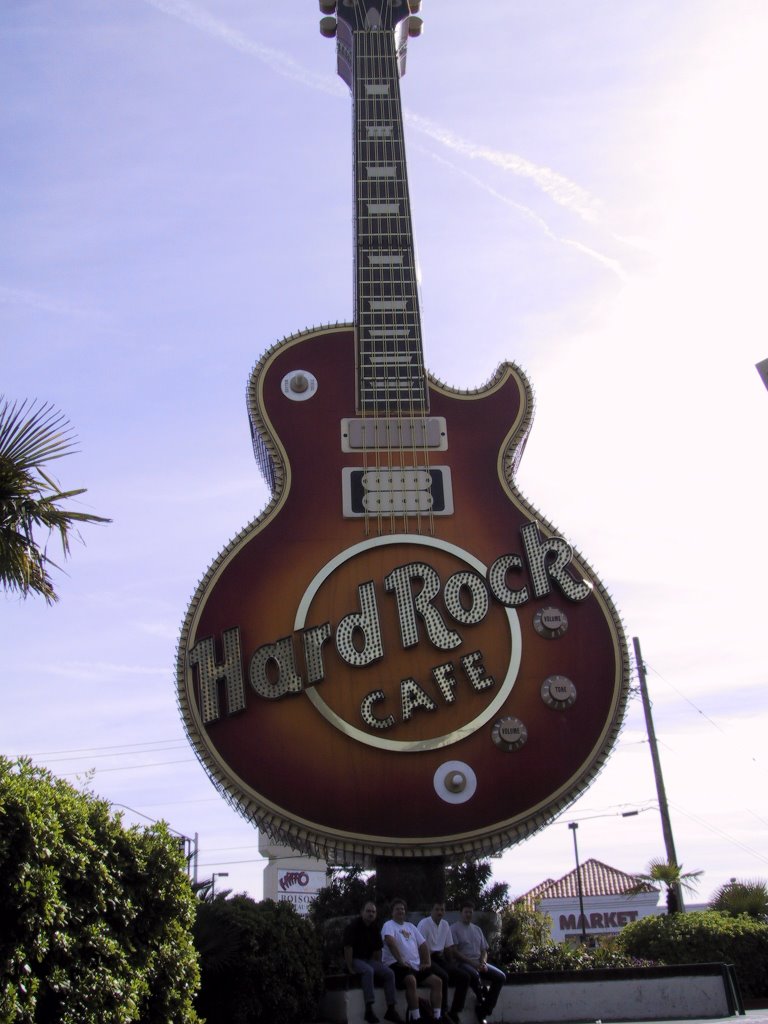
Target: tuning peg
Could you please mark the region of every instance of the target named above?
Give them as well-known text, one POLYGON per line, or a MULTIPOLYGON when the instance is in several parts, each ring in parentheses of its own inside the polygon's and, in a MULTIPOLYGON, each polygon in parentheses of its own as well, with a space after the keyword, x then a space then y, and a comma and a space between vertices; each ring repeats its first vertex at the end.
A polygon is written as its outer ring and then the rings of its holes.
POLYGON ((323 36, 329 38, 335 37, 337 30, 337 20, 333 17, 323 17, 320 21, 320 31, 323 36))
POLYGON ((422 4, 422 0, 408 0, 408 4, 409 10, 411 14, 417 14, 420 12, 422 4))
POLYGON ((421 35, 423 31, 423 20, 419 17, 411 15, 408 19, 408 33, 410 37, 417 37, 421 35))
POLYGON ((322 14, 327 15, 331 15, 335 13, 337 4, 336 5, 336 0, 319 0, 319 7, 322 14))

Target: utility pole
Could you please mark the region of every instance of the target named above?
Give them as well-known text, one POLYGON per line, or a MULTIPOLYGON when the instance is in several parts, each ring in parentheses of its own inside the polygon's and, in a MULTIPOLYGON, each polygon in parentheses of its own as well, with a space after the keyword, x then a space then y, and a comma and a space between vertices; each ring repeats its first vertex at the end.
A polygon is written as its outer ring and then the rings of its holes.
POLYGON ((586 925, 586 920, 584 911, 583 892, 576 834, 578 827, 578 822, 570 822, 567 827, 572 831, 573 836, 576 871, 577 891, 580 911, 581 933, 581 943, 586 946, 587 942, 586 925))
MULTIPOLYGON (((642 700, 655 779, 663 834, 668 863, 679 865, 675 850, 671 824, 660 760, 657 747, 656 738, 647 686, 645 668, 641 652, 639 638, 633 637, 633 644, 642 700)), ((679 909, 683 912, 684 906, 681 886, 676 884, 675 888, 678 900, 679 909)))

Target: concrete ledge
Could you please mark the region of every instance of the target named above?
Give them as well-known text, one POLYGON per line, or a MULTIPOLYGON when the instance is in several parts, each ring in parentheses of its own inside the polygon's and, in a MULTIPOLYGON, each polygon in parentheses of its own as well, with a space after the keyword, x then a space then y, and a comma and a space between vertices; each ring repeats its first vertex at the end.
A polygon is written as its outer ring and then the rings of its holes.
MULTIPOLYGON (((744 1012, 732 966, 723 964, 697 964, 662 967, 562 972, 536 972, 510 975, 501 993, 492 1019, 499 1024, 558 1024, 562 1022, 602 1022, 707 1019, 729 1017, 744 1012)), ((328 978, 322 1009, 322 1020, 337 1024, 358 1024, 363 1020, 364 1006, 361 991, 354 978, 328 978)), ((475 1022, 474 995, 469 991, 461 1024, 475 1022)), ((386 1008, 382 990, 376 989, 375 1013, 381 1018, 386 1008)), ((406 1009, 404 993, 398 992, 398 1008, 404 1019, 406 1009)))

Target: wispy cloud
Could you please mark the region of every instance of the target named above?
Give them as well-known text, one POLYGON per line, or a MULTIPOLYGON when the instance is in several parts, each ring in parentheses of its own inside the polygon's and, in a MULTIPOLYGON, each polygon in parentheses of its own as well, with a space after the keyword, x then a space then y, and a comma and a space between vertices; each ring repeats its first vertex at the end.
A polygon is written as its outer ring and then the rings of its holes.
MULTIPOLYGON (((585 189, 550 168, 539 165, 516 154, 496 150, 467 140, 423 117, 406 111, 404 115, 413 128, 449 149, 474 160, 479 160, 529 180, 553 201, 575 213, 586 221, 594 221, 597 216, 598 202, 585 189)), ((144 0, 156 9, 180 19, 243 53, 256 57, 277 73, 319 91, 337 96, 345 92, 345 88, 329 77, 319 76, 304 68, 284 52, 264 47, 187 0, 144 0)), ((589 254, 591 250, 577 245, 589 254)))
POLYGON ((133 676, 168 677, 168 666, 155 667, 120 663, 94 662, 68 662, 70 663, 50 664, 38 666, 32 666, 32 670, 43 670, 50 675, 68 678, 75 678, 83 682, 88 681, 104 681, 111 678, 133 676))
POLYGON ((187 0, 145 0, 150 6, 179 19, 245 54, 255 57, 281 76, 301 83, 315 90, 337 96, 344 93, 344 87, 331 78, 317 75, 303 67, 284 52, 263 46, 187 0))
POLYGON ((406 111, 405 118, 416 130, 439 142, 452 151, 476 160, 480 160, 521 177, 528 178, 554 202, 568 209, 587 221, 596 221, 598 203, 588 192, 567 178, 545 166, 538 165, 516 154, 496 150, 469 141, 421 116, 406 111))
POLYGON ((92 318, 101 318, 105 315, 98 311, 78 306, 54 296, 29 289, 11 288, 0 284, 0 304, 29 307, 40 311, 79 317, 92 318))

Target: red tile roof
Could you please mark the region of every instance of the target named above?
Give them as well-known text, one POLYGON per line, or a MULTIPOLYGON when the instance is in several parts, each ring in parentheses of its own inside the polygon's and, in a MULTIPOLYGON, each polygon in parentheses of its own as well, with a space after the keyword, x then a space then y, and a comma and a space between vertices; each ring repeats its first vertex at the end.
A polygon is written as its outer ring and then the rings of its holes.
MULTIPOLYGON (((594 859, 589 859, 580 866, 580 873, 582 892, 584 896, 620 895, 638 886, 642 887, 640 891, 653 892, 655 887, 649 884, 641 882, 637 876, 630 875, 594 859)), ((556 881, 549 879, 537 885, 517 899, 531 906, 546 898, 569 898, 578 896, 578 887, 575 869, 556 881)))

